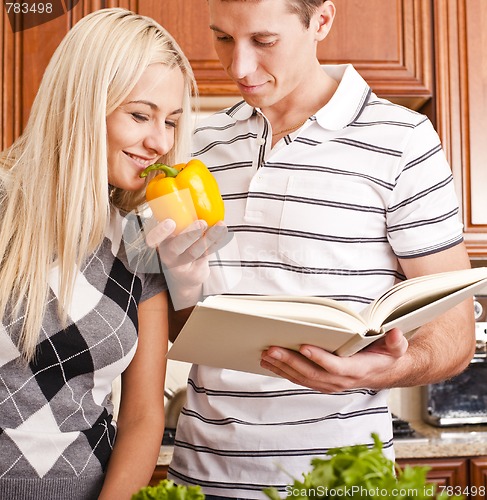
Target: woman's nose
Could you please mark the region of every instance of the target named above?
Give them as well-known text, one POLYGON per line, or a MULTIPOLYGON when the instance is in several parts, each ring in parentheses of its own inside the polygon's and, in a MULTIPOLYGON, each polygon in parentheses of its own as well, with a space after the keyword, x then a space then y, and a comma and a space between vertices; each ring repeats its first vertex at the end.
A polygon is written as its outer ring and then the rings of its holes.
POLYGON ((154 152, 158 155, 161 156, 168 153, 172 148, 174 144, 174 129, 166 127, 165 125, 161 127, 154 127, 151 131, 146 137, 144 141, 144 146, 148 149, 154 152))

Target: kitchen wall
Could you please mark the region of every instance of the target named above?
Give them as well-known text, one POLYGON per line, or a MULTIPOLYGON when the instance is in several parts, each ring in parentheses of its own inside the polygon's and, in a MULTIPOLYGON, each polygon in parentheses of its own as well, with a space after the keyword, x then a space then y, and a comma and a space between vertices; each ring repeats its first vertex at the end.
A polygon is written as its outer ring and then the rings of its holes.
POLYGON ((421 420, 421 387, 411 387, 409 388, 399 388, 390 390, 389 401, 391 412, 403 419, 408 421, 421 420))

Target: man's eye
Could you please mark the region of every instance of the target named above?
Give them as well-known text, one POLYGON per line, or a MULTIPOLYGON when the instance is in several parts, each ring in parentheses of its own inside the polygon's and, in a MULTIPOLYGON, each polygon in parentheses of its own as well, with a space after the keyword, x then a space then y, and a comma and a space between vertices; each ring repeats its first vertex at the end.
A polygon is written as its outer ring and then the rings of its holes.
POLYGON ((139 122, 143 122, 148 121, 148 117, 146 115, 138 113, 131 113, 132 117, 137 121, 139 122))
POLYGON ((255 40, 254 43, 259 46, 264 47, 269 47, 273 46, 276 42, 275 40, 269 41, 263 41, 255 40))

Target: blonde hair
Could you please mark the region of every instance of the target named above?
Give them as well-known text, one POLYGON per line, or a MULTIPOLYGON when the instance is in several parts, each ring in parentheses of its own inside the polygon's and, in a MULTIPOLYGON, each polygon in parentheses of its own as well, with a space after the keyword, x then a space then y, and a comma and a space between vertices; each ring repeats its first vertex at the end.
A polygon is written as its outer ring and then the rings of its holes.
POLYGON ((0 155, 0 318, 23 321, 21 336, 16 341, 25 359, 30 360, 34 357, 47 301, 49 271, 54 262, 60 267, 59 315, 65 325, 67 317, 65 312, 71 300, 76 270, 101 243, 110 214, 111 205, 130 211, 143 202, 143 190, 131 193, 115 188, 109 197, 106 117, 122 103, 150 64, 158 63, 181 69, 185 82, 184 111, 177 127, 174 148, 160 160, 170 164, 188 158, 191 128, 191 97, 197 90, 188 60, 175 41, 163 27, 151 19, 123 9, 114 8, 99 10, 83 18, 69 31, 55 52, 45 72, 24 132, 14 144, 0 155))

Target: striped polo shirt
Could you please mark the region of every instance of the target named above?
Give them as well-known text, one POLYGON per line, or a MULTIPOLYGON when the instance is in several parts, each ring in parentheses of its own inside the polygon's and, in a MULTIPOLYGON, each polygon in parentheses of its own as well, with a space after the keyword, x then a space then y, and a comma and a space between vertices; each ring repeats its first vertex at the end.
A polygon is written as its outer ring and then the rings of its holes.
MULTIPOLYGON (((378 98, 351 65, 322 67, 340 84, 332 99, 299 129, 272 146, 272 130, 263 113, 243 102, 213 115, 200 125, 194 135, 194 155, 204 161, 214 173, 224 198, 226 210, 225 220, 235 237, 212 263, 212 276, 205 293, 254 294, 281 294, 329 297, 360 310, 404 276, 397 258, 413 258, 441 251, 462 241, 462 230, 452 176, 436 132, 426 116, 378 98)), ((179 421, 174 456, 168 475, 178 483, 202 485, 206 494, 246 498, 265 498, 261 489, 272 485, 284 493, 286 485, 310 468, 310 461, 333 447, 372 442, 371 432, 379 433, 386 453, 392 458, 392 432, 386 392, 366 388, 325 395, 282 379, 194 365, 188 379, 188 399, 179 421)))

